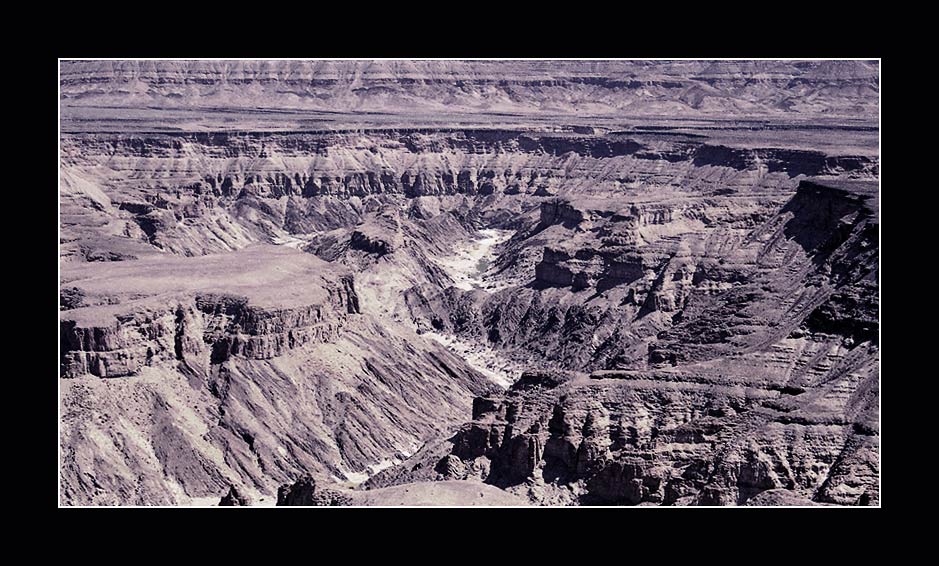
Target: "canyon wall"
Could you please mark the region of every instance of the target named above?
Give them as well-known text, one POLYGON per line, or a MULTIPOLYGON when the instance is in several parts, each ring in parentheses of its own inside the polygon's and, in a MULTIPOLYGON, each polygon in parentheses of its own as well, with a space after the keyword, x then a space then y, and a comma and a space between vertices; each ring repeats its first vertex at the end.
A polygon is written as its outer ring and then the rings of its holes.
MULTIPOLYGON (((686 276, 655 277, 650 287, 618 279, 602 294, 569 278, 535 281, 592 295, 601 304, 587 311, 580 303, 558 306, 557 301, 531 300, 520 310, 518 293, 493 295, 476 319, 482 336, 535 348, 544 366, 594 370, 590 373, 549 369, 527 372, 503 395, 476 398, 470 421, 445 441, 428 446, 408 462, 369 480, 376 487, 416 481, 475 478, 543 503, 737 505, 769 492, 791 504, 877 505, 879 498, 879 350, 877 282, 878 271, 876 193, 862 184, 834 186, 806 180, 776 214, 748 230, 735 265, 707 262, 707 271, 685 265, 686 276), (665 279, 677 284, 664 301, 655 283, 665 279), (635 342, 645 331, 648 347, 635 352, 635 342), (600 343, 582 337, 605 332, 611 337, 600 343), (623 295, 634 300, 625 306, 609 297, 623 295), (618 285, 630 287, 626 293, 611 294, 618 285), (646 321, 658 313, 667 315, 656 323, 646 321)), ((544 262, 569 265, 573 257, 545 249, 544 262)), ((549 205, 547 218, 585 221, 589 213, 559 215, 549 205)), ((465 325, 465 307, 454 314, 465 325)))

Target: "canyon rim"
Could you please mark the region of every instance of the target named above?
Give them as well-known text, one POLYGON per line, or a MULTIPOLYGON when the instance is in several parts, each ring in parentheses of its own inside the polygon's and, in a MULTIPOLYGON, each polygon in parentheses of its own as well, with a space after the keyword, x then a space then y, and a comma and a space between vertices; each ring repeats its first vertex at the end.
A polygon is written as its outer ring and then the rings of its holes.
POLYGON ((880 506, 880 162, 880 61, 872 60, 69 60, 59 60, 59 506, 880 506))

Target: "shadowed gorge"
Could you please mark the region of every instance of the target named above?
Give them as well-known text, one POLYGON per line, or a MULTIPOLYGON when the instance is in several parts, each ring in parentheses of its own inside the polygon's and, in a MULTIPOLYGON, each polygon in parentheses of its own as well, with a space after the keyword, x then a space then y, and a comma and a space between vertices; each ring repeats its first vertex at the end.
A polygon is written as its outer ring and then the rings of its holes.
POLYGON ((60 504, 84 505, 880 505, 879 185, 878 62, 847 61, 61 61, 60 263, 60 504))

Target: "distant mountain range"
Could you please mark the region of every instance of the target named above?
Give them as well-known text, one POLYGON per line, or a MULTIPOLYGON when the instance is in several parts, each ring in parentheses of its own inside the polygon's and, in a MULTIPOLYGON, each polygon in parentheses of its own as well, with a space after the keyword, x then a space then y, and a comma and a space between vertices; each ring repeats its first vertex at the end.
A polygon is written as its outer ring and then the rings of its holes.
POLYGON ((62 61, 60 82, 63 107, 90 106, 141 108, 225 107, 229 109, 297 109, 346 112, 427 113, 531 113, 705 116, 769 116, 785 114, 875 118, 878 110, 879 74, 877 61, 309 61, 62 61))

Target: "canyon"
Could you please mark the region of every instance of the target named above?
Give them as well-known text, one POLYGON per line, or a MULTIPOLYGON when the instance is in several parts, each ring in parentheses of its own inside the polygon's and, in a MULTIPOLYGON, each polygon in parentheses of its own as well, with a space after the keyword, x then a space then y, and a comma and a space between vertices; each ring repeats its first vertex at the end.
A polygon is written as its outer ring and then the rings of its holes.
POLYGON ((879 70, 875 61, 60 61, 59 312, 59 496, 61 505, 880 505, 879 204, 879 70))

